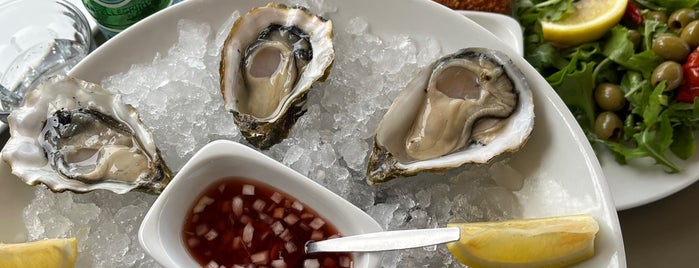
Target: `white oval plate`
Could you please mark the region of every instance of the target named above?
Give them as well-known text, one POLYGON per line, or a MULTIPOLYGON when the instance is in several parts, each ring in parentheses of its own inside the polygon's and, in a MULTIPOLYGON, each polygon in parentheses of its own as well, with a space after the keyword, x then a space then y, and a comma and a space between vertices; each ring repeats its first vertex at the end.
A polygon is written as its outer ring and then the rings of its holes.
MULTIPOLYGON (((524 149, 512 156, 510 164, 527 178, 553 180, 571 202, 585 206, 569 206, 548 202, 546 196, 563 194, 558 192, 543 192, 539 195, 529 196, 521 204, 523 217, 536 217, 568 214, 591 213, 600 224, 600 231, 596 240, 596 253, 593 258, 580 264, 579 267, 626 267, 625 257, 621 233, 616 212, 600 165, 582 131, 564 104, 543 78, 514 50, 497 39, 497 37, 472 21, 459 14, 431 1, 421 0, 386 0, 382 1, 362 0, 347 1, 330 0, 323 2, 337 7, 337 12, 332 13, 331 18, 338 29, 344 29, 349 19, 360 16, 368 22, 372 33, 380 37, 401 34, 411 34, 433 37, 441 43, 443 53, 449 53, 465 47, 486 47, 503 51, 513 59, 513 63, 521 68, 534 93, 536 120, 533 135, 524 149)), ((243 14, 253 7, 267 4, 267 0, 187 0, 142 21, 125 31, 96 50, 72 71, 71 75, 86 80, 99 83, 105 77, 128 70, 132 64, 150 62, 157 53, 164 54, 177 37, 177 21, 184 18, 216 26, 221 24, 237 9, 243 14)))

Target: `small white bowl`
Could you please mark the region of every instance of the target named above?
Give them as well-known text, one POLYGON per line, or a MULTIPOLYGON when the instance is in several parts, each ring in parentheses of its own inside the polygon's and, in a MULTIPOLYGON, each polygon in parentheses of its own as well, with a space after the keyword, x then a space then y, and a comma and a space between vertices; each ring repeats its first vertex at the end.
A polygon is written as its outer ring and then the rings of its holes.
MULTIPOLYGON (((350 235, 381 231, 383 230, 376 221, 357 207, 322 186, 291 169, 253 149, 232 141, 221 140, 208 143, 188 161, 161 194, 147 213, 140 227, 138 235, 140 244, 157 262, 166 267, 195 267, 199 266, 186 250, 182 237, 182 230, 188 209, 199 195, 213 183, 225 177, 243 177, 270 185, 285 192, 313 209, 321 216, 334 225, 342 235, 350 235)), ((383 256, 379 253, 354 253, 354 267, 378 267, 383 256)))

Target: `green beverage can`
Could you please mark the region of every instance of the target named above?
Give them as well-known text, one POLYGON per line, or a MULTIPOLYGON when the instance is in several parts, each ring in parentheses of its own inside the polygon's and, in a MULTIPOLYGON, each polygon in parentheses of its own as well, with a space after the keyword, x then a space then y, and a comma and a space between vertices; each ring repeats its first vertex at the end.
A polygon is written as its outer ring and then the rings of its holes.
POLYGON ((96 20, 101 30, 108 39, 140 20, 165 8, 173 4, 173 0, 81 0, 88 11, 96 20))

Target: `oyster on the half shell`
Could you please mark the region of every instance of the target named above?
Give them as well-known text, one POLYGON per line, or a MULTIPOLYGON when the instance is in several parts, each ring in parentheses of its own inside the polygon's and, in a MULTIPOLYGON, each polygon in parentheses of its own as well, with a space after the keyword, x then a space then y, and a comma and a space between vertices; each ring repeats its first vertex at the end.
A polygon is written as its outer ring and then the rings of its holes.
POLYGON ((467 48, 441 58, 424 68, 416 77, 411 80, 395 100, 378 125, 374 139, 375 145, 370 157, 367 170, 367 179, 370 184, 381 183, 398 176, 410 176, 422 171, 441 171, 468 163, 477 164, 487 163, 493 158, 504 153, 519 150, 526 142, 533 128, 534 121, 533 102, 531 91, 521 72, 506 55, 498 51, 482 48, 467 48))
POLYGON ((226 109, 232 113, 235 121, 246 140, 260 149, 265 149, 279 142, 288 136, 289 131, 296 121, 305 111, 303 107, 308 92, 314 82, 325 79, 334 60, 334 51, 332 41, 332 22, 316 15, 304 8, 271 3, 264 7, 254 8, 235 22, 223 46, 220 65, 221 89, 226 109))
POLYGON ((155 193, 162 191, 173 175, 161 158, 151 133, 140 120, 138 113, 132 106, 122 103, 120 97, 95 84, 61 75, 48 79, 27 95, 23 105, 12 112, 7 118, 11 136, 2 152, 2 157, 11 167, 13 173, 32 186, 41 182, 54 191, 70 190, 77 192, 85 192, 97 189, 104 189, 122 194, 134 189, 155 193))

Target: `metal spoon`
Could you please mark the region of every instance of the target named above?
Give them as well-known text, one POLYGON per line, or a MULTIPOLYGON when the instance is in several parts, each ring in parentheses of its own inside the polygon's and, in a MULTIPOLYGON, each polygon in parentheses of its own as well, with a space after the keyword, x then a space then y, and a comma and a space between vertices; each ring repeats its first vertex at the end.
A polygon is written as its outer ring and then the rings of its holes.
POLYGON ((306 253, 327 252, 366 252, 396 250, 401 249, 415 248, 457 241, 460 237, 460 231, 459 227, 449 227, 447 228, 405 230, 389 231, 370 233, 312 242, 307 242, 305 248, 306 253))

